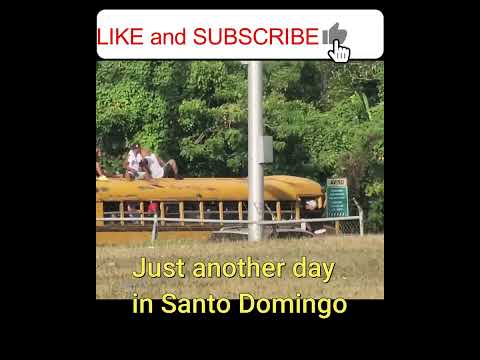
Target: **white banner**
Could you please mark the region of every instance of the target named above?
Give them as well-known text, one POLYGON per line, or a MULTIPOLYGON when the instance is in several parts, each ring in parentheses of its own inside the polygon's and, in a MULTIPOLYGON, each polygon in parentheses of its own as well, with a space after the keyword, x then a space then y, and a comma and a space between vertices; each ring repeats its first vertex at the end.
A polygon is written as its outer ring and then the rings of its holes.
POLYGON ((292 59, 330 59, 328 52, 334 49, 334 40, 338 40, 337 44, 341 44, 340 49, 349 49, 349 59, 377 59, 382 56, 384 49, 384 16, 379 10, 102 10, 97 16, 97 52, 102 59, 292 59))

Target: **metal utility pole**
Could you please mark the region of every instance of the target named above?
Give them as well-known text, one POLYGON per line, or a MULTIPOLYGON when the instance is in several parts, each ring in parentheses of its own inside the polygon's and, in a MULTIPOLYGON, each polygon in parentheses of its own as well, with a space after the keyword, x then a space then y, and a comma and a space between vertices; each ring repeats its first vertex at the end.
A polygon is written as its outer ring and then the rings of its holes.
POLYGON ((264 220, 264 171, 261 157, 263 153, 263 135, 264 131, 263 110, 263 66, 262 61, 249 61, 248 64, 248 183, 249 187, 248 210, 248 219, 250 223, 248 230, 248 241, 260 241, 263 237, 263 225, 258 224, 264 220))

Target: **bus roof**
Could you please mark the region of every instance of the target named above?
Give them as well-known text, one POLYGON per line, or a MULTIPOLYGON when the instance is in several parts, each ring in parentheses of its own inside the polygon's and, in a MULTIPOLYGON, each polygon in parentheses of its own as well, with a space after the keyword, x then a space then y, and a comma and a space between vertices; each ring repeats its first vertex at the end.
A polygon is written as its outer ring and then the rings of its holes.
MULTIPOLYGON (((109 181, 96 181, 96 202, 107 201, 195 201, 248 201, 248 179, 244 178, 186 178, 182 180, 163 179, 148 181, 139 180, 131 181, 124 179, 109 179, 109 181)), ((264 195, 265 201, 294 201, 301 197, 319 197, 325 195, 322 187, 314 181, 304 178, 289 176, 265 176, 264 195)))

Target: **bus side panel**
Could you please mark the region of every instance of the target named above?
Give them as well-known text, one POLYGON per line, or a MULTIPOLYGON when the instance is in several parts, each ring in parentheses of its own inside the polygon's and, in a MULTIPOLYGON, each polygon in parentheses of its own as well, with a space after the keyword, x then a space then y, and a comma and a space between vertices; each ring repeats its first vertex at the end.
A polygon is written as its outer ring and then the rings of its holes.
MULTIPOLYGON (((132 232, 127 231, 123 232, 96 232, 96 246, 109 245, 142 245, 151 242, 151 231, 147 232, 132 232)), ((159 232, 157 240, 161 241, 168 240, 208 240, 212 232, 210 231, 166 231, 162 232, 159 232)))

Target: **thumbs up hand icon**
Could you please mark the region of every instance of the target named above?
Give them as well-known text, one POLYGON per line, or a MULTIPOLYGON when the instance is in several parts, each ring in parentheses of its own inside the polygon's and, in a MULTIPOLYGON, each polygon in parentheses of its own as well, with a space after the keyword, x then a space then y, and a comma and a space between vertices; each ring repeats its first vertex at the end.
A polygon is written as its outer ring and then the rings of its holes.
POLYGON ((347 63, 350 57, 350 49, 346 47, 340 45, 345 41, 347 34, 347 30, 339 29, 339 23, 337 22, 328 30, 323 30, 323 44, 333 44, 333 49, 327 52, 329 56, 334 62, 341 63, 347 63))
POLYGON ((337 21, 329 30, 329 44, 333 44, 335 39, 337 39, 341 45, 345 40, 347 35, 347 31, 345 30, 340 30, 339 28, 339 24, 337 21))
POLYGON ((350 49, 339 45, 339 41, 340 40, 336 39, 333 42, 333 50, 328 51, 329 56, 334 62, 339 63, 347 63, 350 57, 350 49))

